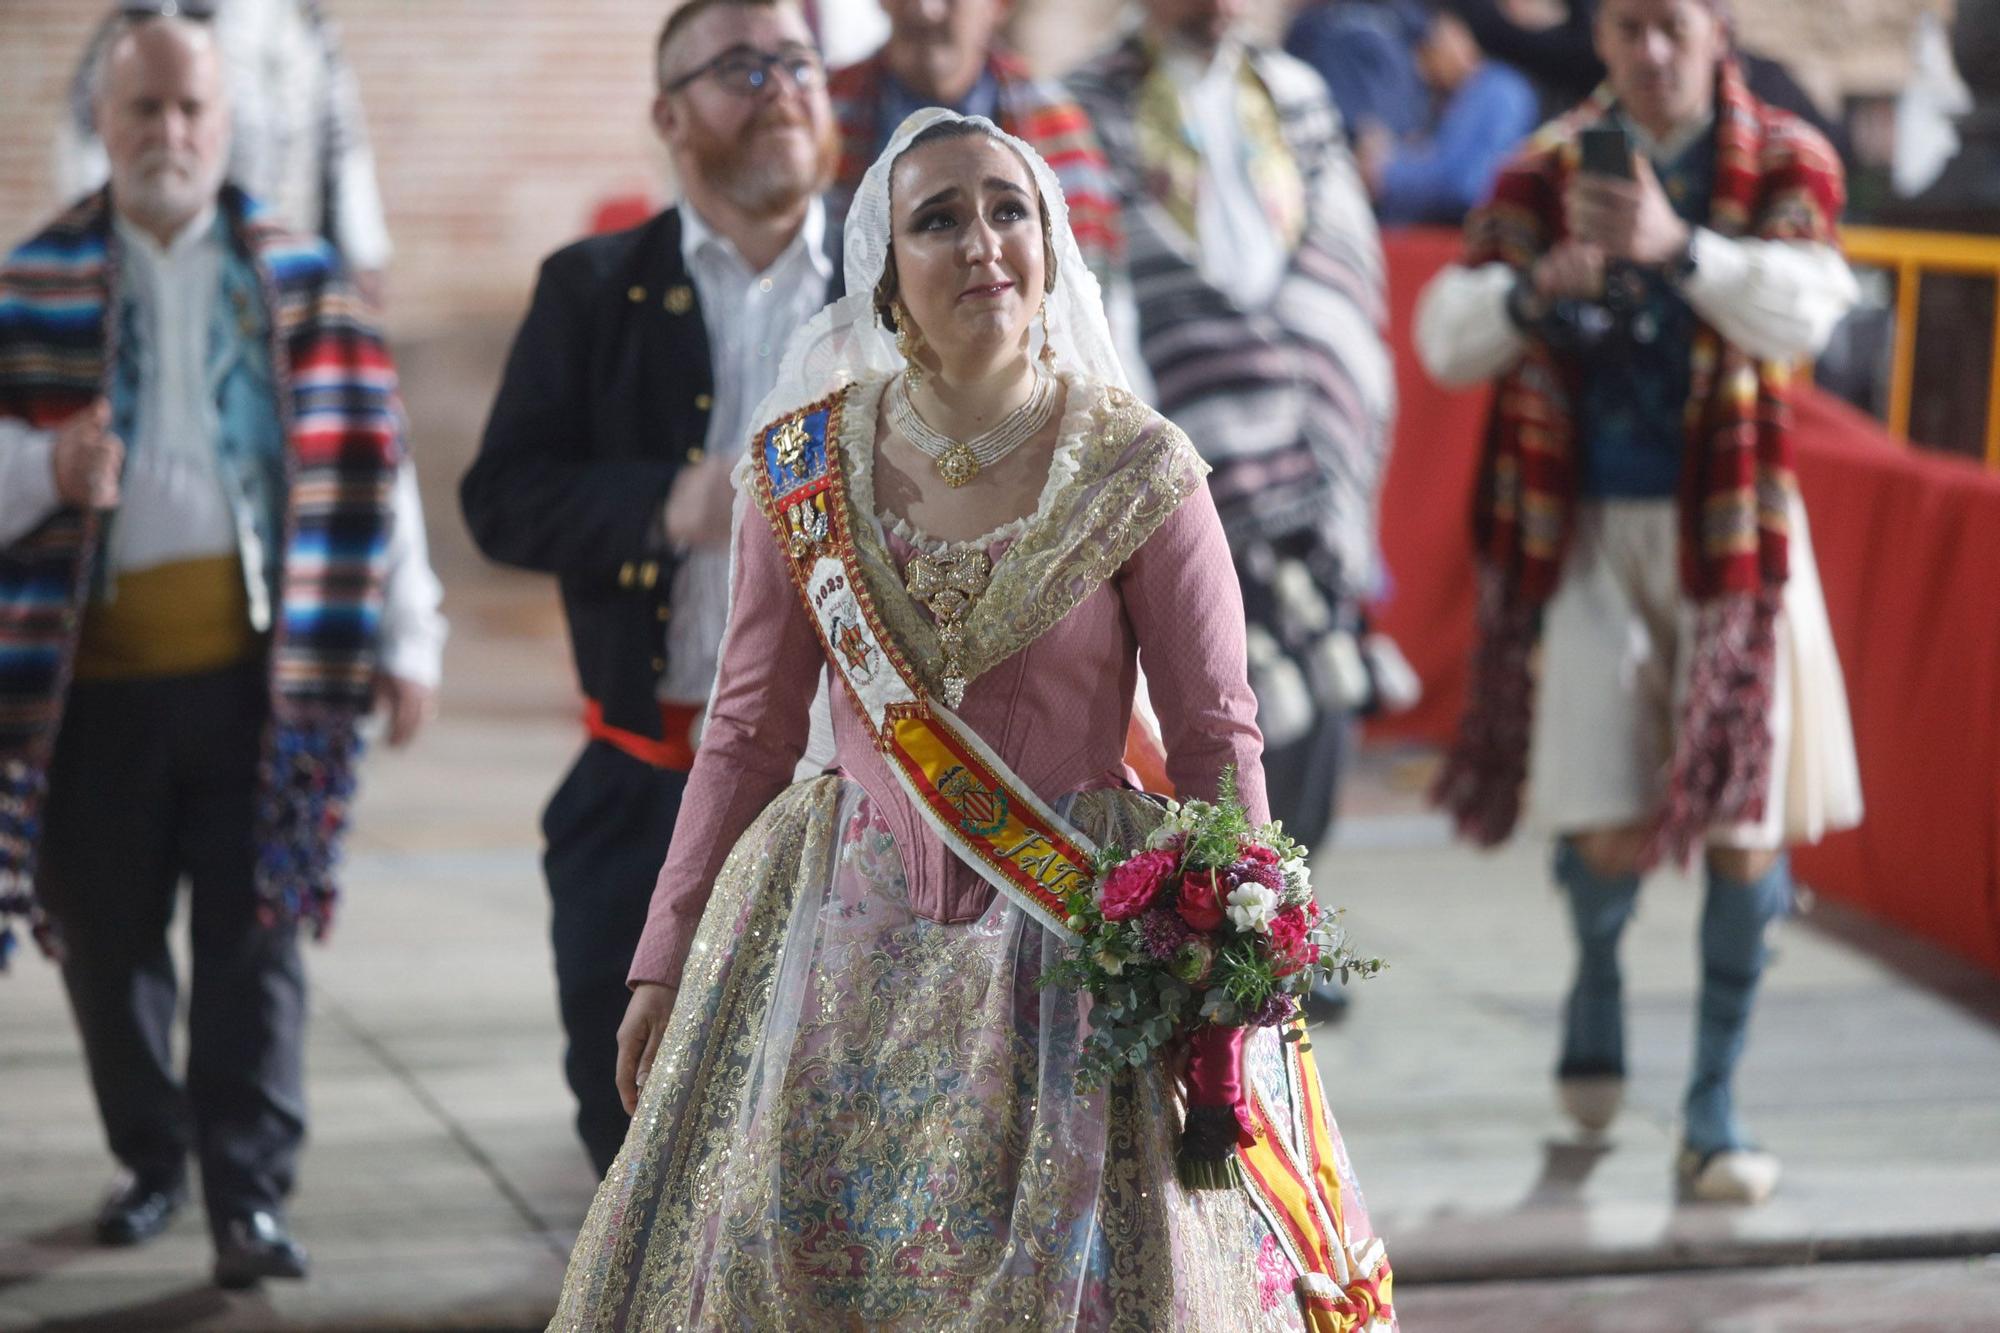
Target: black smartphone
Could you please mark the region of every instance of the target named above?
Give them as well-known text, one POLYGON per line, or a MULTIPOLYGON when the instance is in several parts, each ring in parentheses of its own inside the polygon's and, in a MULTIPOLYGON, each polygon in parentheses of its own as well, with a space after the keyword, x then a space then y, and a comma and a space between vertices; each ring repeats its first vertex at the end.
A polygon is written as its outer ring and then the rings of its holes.
POLYGON ((1630 139, 1625 130, 1619 125, 1599 125, 1585 128, 1580 134, 1580 169, 1587 173, 1627 180, 1634 179, 1633 151, 1630 139))

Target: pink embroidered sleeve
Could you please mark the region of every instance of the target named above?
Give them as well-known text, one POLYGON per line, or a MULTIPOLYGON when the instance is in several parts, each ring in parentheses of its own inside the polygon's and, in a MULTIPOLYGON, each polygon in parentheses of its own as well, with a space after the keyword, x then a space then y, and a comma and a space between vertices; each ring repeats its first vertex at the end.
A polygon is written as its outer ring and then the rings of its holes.
POLYGON ((676 986, 718 872, 738 839, 771 800, 787 787, 808 741, 810 710, 823 662, 817 635, 797 597, 787 565, 764 516, 754 506, 745 508, 737 527, 731 613, 720 656, 718 686, 627 982, 676 986))
POLYGON ((1261 761, 1262 737, 1256 723, 1257 704, 1247 682, 1244 613, 1240 589, 1222 527, 1205 483, 1194 491, 1126 563, 1120 577, 1124 602, 1139 645, 1140 661, 1161 726, 1168 775, 1181 795, 1212 798, 1224 766, 1237 766, 1239 795, 1254 822, 1270 818, 1261 761))

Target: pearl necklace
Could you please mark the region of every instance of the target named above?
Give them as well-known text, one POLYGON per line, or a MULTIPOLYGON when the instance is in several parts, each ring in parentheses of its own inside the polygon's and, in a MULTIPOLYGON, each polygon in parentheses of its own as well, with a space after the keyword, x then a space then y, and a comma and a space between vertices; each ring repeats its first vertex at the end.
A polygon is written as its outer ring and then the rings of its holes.
POLYGON ((1051 418, 1056 405, 1056 377, 1036 369, 1036 384, 1027 399, 992 428, 966 441, 952 440, 925 422, 911 400, 906 385, 899 379, 892 382, 890 412, 892 424, 913 446, 932 460, 940 478, 953 488, 964 486, 1042 430, 1051 418))

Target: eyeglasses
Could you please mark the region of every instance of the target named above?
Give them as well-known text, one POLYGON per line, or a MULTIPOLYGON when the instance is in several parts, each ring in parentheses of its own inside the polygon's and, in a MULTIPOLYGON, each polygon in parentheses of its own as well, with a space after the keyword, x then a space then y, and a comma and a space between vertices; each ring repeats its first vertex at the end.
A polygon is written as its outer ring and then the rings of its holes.
POLYGON ((128 20, 152 18, 179 18, 199 22, 212 21, 215 13, 215 0, 121 0, 119 11, 121 17, 128 20))
POLYGON ((666 84, 663 91, 676 93, 704 76, 713 76, 721 87, 738 95, 755 96, 769 87, 774 69, 783 69, 798 89, 811 89, 823 82, 826 73, 818 54, 801 50, 780 54, 733 48, 666 84))

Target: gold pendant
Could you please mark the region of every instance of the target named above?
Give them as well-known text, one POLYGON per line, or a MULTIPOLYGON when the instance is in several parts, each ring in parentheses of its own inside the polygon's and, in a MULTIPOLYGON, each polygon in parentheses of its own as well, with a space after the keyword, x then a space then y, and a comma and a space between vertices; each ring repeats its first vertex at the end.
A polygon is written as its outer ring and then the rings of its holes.
POLYGON ((906 570, 906 587, 912 596, 930 610, 936 622, 936 631, 942 658, 942 691, 948 708, 961 706, 968 682, 962 664, 965 641, 964 621, 989 584, 991 565, 983 550, 966 550, 941 556, 920 553, 913 556, 906 570))
POLYGON ((935 459, 935 467, 942 480, 954 488, 961 487, 976 478, 981 469, 977 457, 964 442, 955 442, 935 459))

